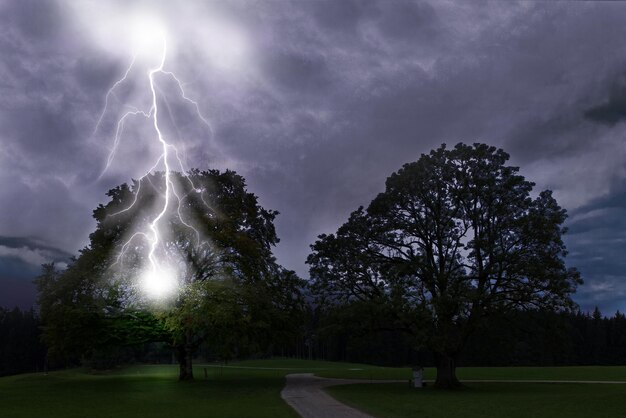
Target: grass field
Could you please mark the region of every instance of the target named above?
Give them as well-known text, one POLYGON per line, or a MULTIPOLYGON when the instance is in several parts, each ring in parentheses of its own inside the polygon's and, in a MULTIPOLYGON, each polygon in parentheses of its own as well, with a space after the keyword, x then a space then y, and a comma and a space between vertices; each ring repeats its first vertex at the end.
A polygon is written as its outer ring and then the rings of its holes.
MULTIPOLYGON (((103 374, 91 374, 78 369, 41 374, 29 374, 0 378, 0 417, 196 417, 293 417, 297 415, 279 398, 285 374, 311 372, 321 376, 373 379, 409 379, 410 369, 383 368, 357 364, 283 359, 237 362, 225 367, 197 364, 194 368, 196 382, 177 383, 177 367, 169 365, 154 366, 150 365, 133 366, 103 374), (204 368, 209 379, 204 380, 204 368)), ((342 400, 382 417, 438 416, 618 416, 626 410, 626 385, 526 384, 469 384, 467 389, 451 393, 432 390, 410 390, 406 384, 356 385, 330 388, 330 393, 342 400)), ((568 367, 564 368, 467 368, 459 370, 459 377, 467 379, 625 380, 626 367, 568 367)), ((434 371, 427 368, 426 377, 434 377, 434 371)))
MULTIPOLYGON (((626 381, 626 366, 578 366, 576 367, 465 367, 457 369, 457 377, 461 380, 560 380, 622 381, 626 381)), ((388 379, 393 380, 410 378, 412 371, 408 368, 389 368, 350 364, 344 364, 344 368, 334 368, 316 371, 316 375, 324 377, 366 379, 388 379)), ((436 369, 427 367, 424 371, 424 379, 434 379, 436 375, 436 369)))
POLYGON ((284 384, 284 372, 262 370, 230 369, 222 374, 218 368, 209 368, 209 379, 204 381, 203 370, 196 366, 195 374, 198 379, 193 382, 177 382, 177 369, 173 366, 135 366, 116 372, 100 375, 91 375, 77 370, 51 373, 47 375, 20 375, 0 379, 0 417, 243 417, 249 416, 264 417, 294 417, 298 416, 281 400, 279 393, 284 384))
POLYGON ((435 418, 512 417, 530 417, 605 418, 623 417, 626 413, 626 385, 492 383, 468 384, 465 389, 449 392, 436 390, 431 387, 417 390, 402 384, 388 384, 354 385, 330 387, 326 390, 338 400, 378 417, 397 418, 414 417, 435 418))
MULTIPOLYGON (((590 384, 468 383, 464 389, 456 391, 438 391, 430 387, 418 390, 412 389, 406 384, 384 384, 339 386, 326 388, 330 394, 341 401, 376 416, 389 418, 402 417, 521 417, 566 417, 570 418, 609 417, 626 416, 626 385, 590 384)), ((569 380, 592 381, 626 381, 626 366, 583 366, 577 367, 470 367, 458 369, 457 375, 462 380, 569 380)), ((355 366, 358 370, 324 370, 315 374, 330 377, 348 377, 366 379, 408 379, 410 369, 379 368, 364 366, 355 366)), ((427 368, 424 373, 426 379, 435 379, 435 369, 427 368)))

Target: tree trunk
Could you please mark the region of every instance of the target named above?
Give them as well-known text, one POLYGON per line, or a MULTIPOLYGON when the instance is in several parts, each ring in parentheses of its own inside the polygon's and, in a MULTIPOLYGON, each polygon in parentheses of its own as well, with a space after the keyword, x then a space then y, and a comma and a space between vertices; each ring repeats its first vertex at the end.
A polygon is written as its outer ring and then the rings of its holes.
POLYGON ((185 344, 177 345, 177 353, 179 365, 179 381, 188 381, 193 380, 193 375, 192 360, 193 356, 194 348, 191 343, 191 335, 187 332, 185 344))
POLYGON ((188 350, 186 345, 181 345, 177 347, 177 355, 179 366, 179 380, 184 381, 193 380, 192 359, 192 353, 188 350))
POLYGON ((456 354, 442 353, 436 353, 435 357, 437 368, 437 374, 435 384, 436 388, 448 389, 457 388, 462 386, 456 376, 456 354))

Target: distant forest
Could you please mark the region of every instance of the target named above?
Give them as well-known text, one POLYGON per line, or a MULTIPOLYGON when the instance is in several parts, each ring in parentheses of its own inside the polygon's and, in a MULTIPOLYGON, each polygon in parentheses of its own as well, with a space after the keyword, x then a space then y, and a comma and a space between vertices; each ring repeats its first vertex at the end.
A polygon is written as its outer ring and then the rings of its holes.
MULTIPOLYGON (((534 311, 519 311, 511 315, 489 320, 470 338, 459 359, 459 366, 554 366, 577 365, 626 365, 626 316, 618 311, 611 317, 603 316, 597 307, 592 313, 561 313, 534 311)), ((412 350, 413 345, 402 332, 378 324, 372 325, 361 321, 361 330, 355 328, 356 321, 347 321, 327 312, 323 315, 319 315, 312 335, 316 335, 311 356, 329 360, 367 363, 389 366, 419 365, 429 367, 434 365, 433 354, 426 350, 412 350)), ((307 350, 307 341, 303 340, 300 350, 307 350)), ((346 313, 337 311, 337 315, 341 317, 346 313)), ((295 355, 291 351, 286 355, 295 355)))
MULTIPOLYGON (((560 313, 529 311, 487 322, 469 341, 459 362, 461 366, 553 366, 576 365, 626 365, 626 316, 619 311, 610 317, 604 317, 597 308, 591 313, 560 313)), ((432 355, 426 351, 415 351, 405 335, 397 330, 371 327, 367 322, 345 318, 345 313, 317 312, 310 310, 308 324, 290 346, 274 347, 270 352, 254 353, 242 350, 247 356, 264 357, 269 355, 366 363, 391 366, 433 365, 432 355)), ((36 311, 0 308, 0 375, 42 371, 46 370, 46 348, 41 339, 40 322, 36 311)), ((51 364, 52 368, 69 367, 79 365, 96 368, 108 368, 120 363, 143 362, 171 362, 173 356, 163 344, 150 343, 135 347, 114 347, 106 353, 99 353, 97 358, 75 359, 64 364, 51 364)), ((222 360, 204 346, 195 354, 205 360, 222 360)))
POLYGON ((43 370, 46 353, 46 349, 41 338, 41 326, 39 318, 34 310, 6 309, 0 307, 0 375, 6 375, 27 372, 35 372, 43 370))

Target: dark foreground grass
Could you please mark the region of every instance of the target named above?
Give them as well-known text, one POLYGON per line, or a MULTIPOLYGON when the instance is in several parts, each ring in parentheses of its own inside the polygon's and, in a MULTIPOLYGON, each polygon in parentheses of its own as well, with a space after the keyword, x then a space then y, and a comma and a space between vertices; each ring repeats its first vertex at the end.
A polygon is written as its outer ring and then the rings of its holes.
POLYGON ((339 400, 378 417, 394 418, 398 417, 461 418, 484 417, 551 417, 585 418, 594 417, 620 417, 626 415, 626 386, 613 384, 564 384, 490 383, 468 384, 465 389, 454 391, 440 391, 430 387, 423 389, 412 389, 404 384, 365 384, 331 387, 327 389, 330 394, 339 400))
MULTIPOLYGON (((227 366, 198 364, 194 366, 195 382, 178 382, 176 365, 140 365, 95 375, 79 369, 41 374, 29 374, 0 378, 0 417, 282 417, 296 417, 295 412, 281 400, 280 395, 287 374, 311 372, 321 376, 369 379, 410 379, 410 369, 378 367, 360 364, 283 359, 236 362, 227 366)), ((563 385, 549 384, 496 383, 490 384, 470 384, 467 390, 450 393, 427 389, 423 391, 410 390, 407 384, 356 385, 330 388, 331 393, 341 399, 382 417, 428 416, 502 416, 623 416, 626 409, 626 385, 563 385)), ((554 368, 459 368, 459 377, 467 379, 514 379, 579 380, 626 380, 626 367, 562 367, 554 368)), ((434 377, 434 370, 428 369, 425 377, 434 377)))
POLYGON ((57 372, 46 375, 21 375, 0 379, 0 417, 297 417, 296 413, 281 400, 280 392, 284 384, 284 373, 265 371, 244 372, 236 370, 220 373, 219 369, 213 368, 208 370, 208 380, 203 379, 203 370, 198 366, 195 371, 198 378, 195 382, 176 382, 176 368, 167 366, 139 366, 108 374, 92 375, 79 371, 57 372))

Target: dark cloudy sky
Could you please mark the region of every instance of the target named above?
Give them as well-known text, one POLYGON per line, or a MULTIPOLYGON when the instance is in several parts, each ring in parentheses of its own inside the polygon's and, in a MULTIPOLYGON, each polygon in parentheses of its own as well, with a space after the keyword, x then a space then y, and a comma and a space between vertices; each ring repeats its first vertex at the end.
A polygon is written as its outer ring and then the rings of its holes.
POLYGON ((137 177, 152 165, 155 150, 145 139, 140 121, 130 121, 110 168, 101 177, 114 136, 116 119, 126 103, 144 104, 145 83, 138 72, 110 98, 109 109, 95 135, 93 131, 104 106, 107 90, 123 75, 132 57, 126 40, 128 15, 151 12, 167 23, 168 53, 165 69, 176 73, 211 125, 211 130, 198 121, 193 108, 177 95, 176 85, 163 78, 160 89, 168 97, 167 114, 190 167, 232 168, 244 175, 264 206, 281 211, 277 224, 281 245, 275 250, 280 262, 307 277, 304 261, 317 234, 333 232, 358 205, 366 205, 383 187, 386 176, 443 142, 486 142, 503 147, 537 188, 550 188, 569 213, 568 264, 579 267, 586 281, 574 298, 585 310, 597 305, 606 313, 626 309, 626 29, 626 4, 571 2, 427 2, 380 0, 184 2, 149 3, 0 0, 0 306, 31 306, 35 297, 30 281, 43 261, 62 261, 85 245, 94 225, 90 214, 110 187, 137 177))

